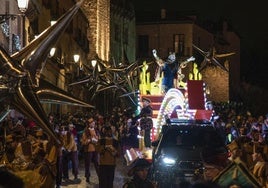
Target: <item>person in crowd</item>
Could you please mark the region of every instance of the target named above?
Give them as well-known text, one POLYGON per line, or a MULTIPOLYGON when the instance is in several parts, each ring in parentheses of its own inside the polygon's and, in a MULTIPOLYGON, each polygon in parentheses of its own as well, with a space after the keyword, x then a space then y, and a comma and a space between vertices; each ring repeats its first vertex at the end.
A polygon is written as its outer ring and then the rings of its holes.
POLYGON ((14 142, 15 148, 16 146, 14 153, 15 158, 13 162, 19 164, 25 164, 25 169, 31 163, 32 157, 32 149, 30 141, 28 140, 24 137, 19 134, 15 134, 14 138, 15 138, 13 142, 14 142))
POLYGON ((144 137, 144 145, 146 148, 150 148, 151 146, 151 130, 153 127, 152 114, 153 116, 153 110, 150 104, 151 102, 152 101, 148 98, 143 97, 142 99, 143 105, 139 117, 140 115, 140 122, 139 120, 141 130, 144 137))
POLYGON ((63 147, 64 147, 62 160, 63 166, 63 178, 66 180, 70 179, 69 178, 69 172, 68 174, 69 168, 68 169, 70 160, 71 161, 72 167, 72 172, 74 176, 74 180, 77 180, 78 178, 78 154, 77 145, 76 143, 73 135, 67 127, 67 129, 63 135, 63 147))
POLYGON ((72 134, 74 138, 76 144, 78 145, 78 135, 75 125, 73 123, 69 123, 68 128, 69 126, 69 130, 72 134))
POLYGON ((138 123, 137 118, 132 118, 128 128, 128 135, 127 133, 128 145, 129 149, 132 148, 139 148, 139 141, 138 134, 139 136, 138 123))
POLYGON ((129 142, 129 127, 131 126, 132 122, 132 118, 128 118, 126 121, 126 123, 122 123, 120 127, 119 126, 120 142, 121 150, 124 155, 126 153, 124 152, 128 149, 130 149, 129 142))
POLYGON ((56 171, 57 155, 57 145, 55 140, 51 139, 44 133, 42 129, 41 129, 36 132, 36 136, 37 138, 36 143, 34 143, 33 155, 34 155, 33 163, 35 164, 34 169, 34 171, 39 173, 40 177, 40 181, 41 185, 40 188, 44 188, 53 187, 55 186, 56 171))
POLYGON ((137 158, 132 164, 127 174, 128 176, 132 177, 132 179, 127 181, 123 186, 123 188, 156 188, 156 185, 149 180, 148 178, 148 174, 150 169, 151 163, 150 163, 145 159, 141 158, 137 158))
POLYGON ((116 126, 115 125, 111 125, 112 132, 113 138, 119 141, 119 132, 116 126))
POLYGON ((53 113, 49 113, 48 118, 49 124, 50 122, 51 128, 52 126, 54 130, 55 128, 55 123, 56 125, 55 120, 55 118, 53 113))
MULTIPOLYGON (((211 181, 225 168, 230 164, 230 162, 228 158, 228 155, 227 148, 223 148, 209 147, 210 146, 203 148, 201 152, 201 157, 204 167, 204 173, 203 171, 204 179, 207 181, 211 181)), ((197 175, 201 175, 199 174, 197 173, 197 175)))
POLYGON ((96 145, 96 151, 98 152, 100 156, 99 173, 99 188, 113 188, 114 176, 115 176, 116 160, 120 151, 118 140, 114 139, 112 134, 112 130, 110 126, 105 126, 103 130, 103 135, 96 145))
POLYGON ((56 188, 60 188, 60 187, 62 183, 63 168, 62 157, 63 151, 62 153, 63 148, 64 136, 64 131, 61 131, 56 129, 55 132, 57 136, 61 142, 62 143, 58 146, 57 147, 57 158, 56 169, 57 167, 56 176, 56 188))
MULTIPOLYGON (((233 140, 229 145, 228 143, 227 147, 230 152, 229 160, 232 162, 239 163, 243 165, 243 166, 248 168, 249 170, 252 165, 252 159, 250 159, 248 160, 246 152, 245 154, 245 149, 242 142, 241 141, 236 139, 237 140, 233 140)), ((251 149, 246 149, 249 150, 251 149)))
POLYGON ((95 122, 93 118, 89 118, 87 122, 87 126, 86 126, 82 135, 81 142, 82 145, 84 150, 85 170, 85 174, 86 182, 90 182, 90 174, 91 176, 90 170, 90 166, 91 162, 93 162, 97 175, 99 175, 99 156, 97 152, 96 151, 95 146, 98 141, 100 137, 100 133, 99 132, 96 128, 95 122))
POLYGON ((253 161, 255 164, 252 172, 254 176, 258 179, 260 183, 263 187, 267 187, 268 183, 268 165, 267 161, 265 157, 264 151, 262 146, 256 146, 254 150, 255 150, 252 156, 253 160, 253 161))
POLYGON ((262 128, 262 134, 263 138, 264 138, 268 137, 267 135, 268 133, 268 114, 266 114, 264 121, 263 119, 262 128))

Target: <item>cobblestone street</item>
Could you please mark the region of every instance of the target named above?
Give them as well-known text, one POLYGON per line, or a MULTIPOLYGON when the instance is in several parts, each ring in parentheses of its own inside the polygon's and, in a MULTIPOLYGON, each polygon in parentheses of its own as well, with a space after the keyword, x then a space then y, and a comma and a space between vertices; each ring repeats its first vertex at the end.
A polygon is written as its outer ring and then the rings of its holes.
MULTIPOLYGON (((98 188, 98 180, 93 163, 91 166, 91 172, 90 183, 86 182, 86 180, 84 176, 84 166, 83 159, 80 159, 79 162, 79 171, 78 180, 73 180, 74 178, 72 175, 71 170, 69 170, 70 180, 66 181, 63 180, 62 186, 60 187, 65 188, 98 188)), ((126 175, 127 173, 128 168, 124 162, 124 161, 123 157, 121 157, 117 159, 117 163, 115 175, 114 184, 113 188, 120 188, 122 187, 124 183, 129 177, 126 175)))

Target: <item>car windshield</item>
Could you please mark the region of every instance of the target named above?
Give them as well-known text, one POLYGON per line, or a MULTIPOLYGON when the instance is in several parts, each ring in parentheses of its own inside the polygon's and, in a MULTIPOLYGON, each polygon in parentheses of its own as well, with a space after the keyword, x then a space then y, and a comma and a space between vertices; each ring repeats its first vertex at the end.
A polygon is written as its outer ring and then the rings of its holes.
POLYGON ((187 146, 196 147, 213 146, 215 147, 219 146, 223 146, 223 144, 219 136, 215 130, 212 126, 200 127, 202 126, 174 126, 167 130, 161 142, 161 146, 159 147, 187 146))

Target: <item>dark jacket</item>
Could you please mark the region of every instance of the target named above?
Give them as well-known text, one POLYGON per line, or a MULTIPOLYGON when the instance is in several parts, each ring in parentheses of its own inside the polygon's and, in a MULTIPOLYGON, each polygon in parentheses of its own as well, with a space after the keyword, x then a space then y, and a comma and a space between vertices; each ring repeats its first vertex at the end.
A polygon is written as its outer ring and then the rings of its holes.
POLYGON ((140 179, 138 176, 134 175, 134 176, 130 181, 126 182, 123 186, 123 188, 154 188, 154 186, 152 182, 147 179, 145 180, 140 179))

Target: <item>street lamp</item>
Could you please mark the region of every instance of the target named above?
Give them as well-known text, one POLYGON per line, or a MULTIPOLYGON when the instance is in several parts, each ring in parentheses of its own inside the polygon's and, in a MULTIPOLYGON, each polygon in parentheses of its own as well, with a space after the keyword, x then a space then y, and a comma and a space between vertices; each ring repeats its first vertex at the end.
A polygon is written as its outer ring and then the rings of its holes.
POLYGON ((95 68, 96 64, 97 64, 97 60, 92 60, 91 63, 93 68, 95 68))
POLYGON ((78 63, 79 59, 80 59, 80 55, 76 54, 74 56, 73 54, 74 62, 77 63, 78 63))
POLYGON ((24 14, 28 8, 28 6, 29 0, 17 0, 18 4, 18 7, 20 11, 24 14))
POLYGON ((5 14, 0 14, 0 24, 2 25, 2 29, 4 26, 5 33, 8 38, 9 36, 9 25, 7 25, 6 20, 12 19, 13 20, 19 16, 22 16, 23 20, 22 27, 23 28, 22 33, 22 46, 24 46, 25 42, 24 43, 25 38, 24 34, 25 26, 25 13, 28 8, 28 6, 29 0, 17 0, 17 5, 19 9, 22 14, 9 14, 7 9, 5 14))
MULTIPOLYGON (((28 6, 29 0, 17 0, 17 4, 19 9, 22 14, 24 14, 28 8, 28 6)), ((8 19, 15 19, 16 17, 22 15, 20 14, 9 14, 8 11, 7 9, 5 14, 0 14, 1 21, 0 21, 1 23, 8 19)))
POLYGON ((53 57, 56 51, 56 49, 57 48, 53 47, 50 49, 49 56, 50 58, 53 57))
POLYGON ((25 46, 25 13, 28 8, 28 6, 29 0, 17 0, 18 4, 18 7, 22 14, 23 22, 22 20, 23 24, 22 30, 23 29, 22 33, 22 37, 23 39, 22 38, 23 43, 22 41, 22 46, 25 46))

